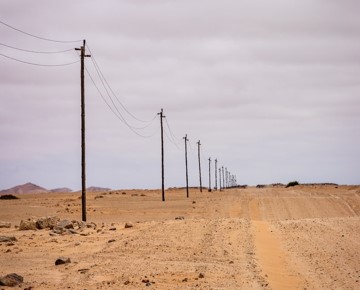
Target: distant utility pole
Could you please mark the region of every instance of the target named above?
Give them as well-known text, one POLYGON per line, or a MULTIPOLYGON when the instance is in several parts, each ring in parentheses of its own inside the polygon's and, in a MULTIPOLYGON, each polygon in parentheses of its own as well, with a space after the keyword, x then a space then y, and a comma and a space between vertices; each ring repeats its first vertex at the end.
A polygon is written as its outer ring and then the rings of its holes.
POLYGON ((217 192, 217 159, 215 159, 215 189, 217 192))
POLYGON ((211 186, 211 158, 209 157, 208 161, 209 159, 209 187, 208 191, 211 192, 212 191, 211 186))
POLYGON ((85 95, 84 72, 84 58, 87 57, 91 57, 91 55, 86 55, 85 51, 86 47, 86 40, 83 40, 83 44, 84 45, 79 48, 74 49, 80 51, 81 63, 81 70, 80 74, 81 80, 81 146, 82 150, 81 157, 81 167, 82 187, 82 221, 86 222, 86 173, 85 150, 85 95))
POLYGON ((219 170, 219 188, 221 192, 222 190, 221 175, 221 168, 217 169, 219 170))
POLYGON ((200 188, 200 192, 202 192, 202 187, 201 172, 201 168, 200 153, 200 145, 201 147, 200 139, 197 143, 198 147, 198 156, 199 172, 200 188))
POLYGON ((223 181, 222 185, 223 189, 225 188, 226 189, 225 181, 224 174, 224 168, 222 165, 222 175, 223 181))
POLYGON ((163 114, 163 109, 161 109, 161 112, 157 114, 160 115, 161 134, 161 146, 162 164, 162 197, 162 201, 165 201, 165 197, 164 180, 164 146, 163 129, 163 118, 165 118, 165 116, 163 114))
POLYGON ((189 140, 187 137, 187 133, 183 138, 185 142, 185 157, 186 173, 186 186, 187 198, 189 198, 189 194, 188 179, 188 169, 187 152, 187 143, 189 140))
POLYGON ((228 188, 228 172, 226 167, 225 170, 225 188, 228 188))

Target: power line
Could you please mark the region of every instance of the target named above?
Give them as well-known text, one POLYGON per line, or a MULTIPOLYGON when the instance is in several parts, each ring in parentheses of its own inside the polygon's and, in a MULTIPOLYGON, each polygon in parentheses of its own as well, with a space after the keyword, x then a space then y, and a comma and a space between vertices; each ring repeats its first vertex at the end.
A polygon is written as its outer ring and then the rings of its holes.
MULTIPOLYGON (((113 106, 117 112, 123 123, 131 129, 134 130, 141 130, 146 128, 150 126, 153 123, 149 123, 149 124, 142 127, 137 127, 133 126, 128 123, 123 115, 119 110, 114 101, 106 86, 104 82, 104 80, 101 75, 101 71, 99 71, 99 69, 94 63, 95 70, 99 78, 102 85, 106 92, 106 93, 110 100, 113 106)), ((154 119, 153 117, 153 121, 156 117, 156 115, 154 119)))
POLYGON ((137 132, 123 120, 122 116, 119 116, 118 114, 107 101, 98 87, 95 82, 93 78, 88 70, 85 65, 85 69, 91 81, 101 97, 105 103, 116 117, 129 128, 132 132, 140 137, 145 138, 149 138, 153 136, 157 133, 157 129, 154 133, 150 135, 144 135, 137 132))
POLYGON ((74 64, 80 62, 80 60, 74 61, 74 62, 59 64, 42 64, 30 62, 26 61, 11 57, 7 55, 0 53, 0 55, 9 59, 22 63, 30 65, 38 66, 49 67, 55 67, 66 66, 74 64))
POLYGON ((60 51, 41 51, 29 50, 12 46, 2 43, 0 43, 0 45, 5 46, 5 47, 21 51, 25 52, 41 54, 55 54, 62 53, 70 51, 73 51, 73 48, 68 49, 60 51))
POLYGON ((47 41, 61 43, 71 43, 80 42, 83 40, 55 40, 38 36, 24 31, 20 29, 14 27, 0 20, 0 23, 14 30, 26 35, 42 40, 47 41))
MULTIPOLYGON (((140 122, 147 123, 154 121, 154 120, 156 117, 156 115, 153 119, 146 121, 148 120, 143 120, 137 117, 128 110, 119 99, 112 89, 105 77, 95 59, 95 57, 93 57, 92 60, 93 63, 95 67, 98 72, 99 76, 99 78, 102 78, 106 84, 112 94, 116 99, 121 106, 131 117, 140 122)), ((87 44, 88 49, 92 55, 93 55, 89 46, 87 44)), ((104 87, 106 90, 105 86, 104 84, 104 87)))

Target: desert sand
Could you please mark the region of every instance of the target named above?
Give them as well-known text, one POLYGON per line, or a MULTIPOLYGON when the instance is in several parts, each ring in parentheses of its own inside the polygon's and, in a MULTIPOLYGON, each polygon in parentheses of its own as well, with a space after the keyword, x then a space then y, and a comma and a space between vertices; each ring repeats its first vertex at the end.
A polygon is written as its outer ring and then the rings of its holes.
MULTIPOLYGON (((160 190, 125 190, 100 192, 88 192, 87 197, 87 221, 95 223, 96 227, 87 228, 74 234, 54 235, 50 229, 21 231, 16 226, 30 217, 57 216, 61 219, 81 221, 81 204, 80 193, 46 193, 18 195, 19 200, 0 200, 0 222, 11 222, 11 228, 0 228, 0 236, 16 236, 17 242, 0 244, 0 276, 11 273, 16 273, 24 277, 21 289, 244 289, 360 289, 360 186, 315 185, 309 186, 302 185, 288 188, 270 186, 263 188, 248 187, 201 193, 196 189, 191 190, 188 200, 184 189, 166 190, 166 202, 162 202, 160 190), (55 266, 55 260, 62 256, 71 258, 71 263, 55 266), (126 222, 132 223, 134 227, 124 228, 126 222)), ((11 289, 1 285, 0 289, 11 289)))

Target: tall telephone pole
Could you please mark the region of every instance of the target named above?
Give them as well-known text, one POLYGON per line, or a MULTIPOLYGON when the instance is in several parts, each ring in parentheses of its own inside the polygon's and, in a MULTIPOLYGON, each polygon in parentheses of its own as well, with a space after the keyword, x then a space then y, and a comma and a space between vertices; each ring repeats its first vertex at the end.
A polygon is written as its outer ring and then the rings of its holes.
POLYGON ((221 168, 217 169, 219 170, 219 188, 221 192, 222 190, 221 177, 221 168))
POLYGON ((215 159, 215 189, 217 192, 217 159, 215 159))
POLYGON ((187 152, 187 143, 189 140, 187 137, 187 133, 183 138, 185 142, 185 157, 186 173, 186 188, 187 198, 189 198, 189 194, 188 179, 188 169, 187 152))
POLYGON ((228 171, 226 167, 225 170, 225 188, 228 188, 228 171))
POLYGON ((91 55, 86 55, 85 51, 86 47, 86 40, 83 40, 83 44, 80 48, 76 48, 74 49, 80 51, 81 65, 81 70, 80 74, 81 80, 81 166, 82 188, 82 221, 86 222, 86 173, 85 150, 85 94, 84 71, 84 58, 87 57, 91 57, 91 55))
POLYGON ((226 189, 225 181, 224 174, 224 168, 222 165, 222 175, 223 181, 222 185, 223 189, 226 189))
POLYGON ((165 116, 163 114, 163 109, 161 109, 161 112, 157 114, 160 115, 161 134, 161 147, 162 165, 162 197, 162 201, 165 201, 165 197, 164 180, 164 146, 163 129, 163 118, 165 118, 165 116))
POLYGON ((200 145, 201 147, 200 139, 197 143, 198 147, 198 158, 199 168, 199 172, 200 188, 200 192, 202 192, 202 187, 201 172, 201 168, 200 153, 200 145))
POLYGON ((212 191, 211 184, 211 158, 209 157, 208 161, 209 159, 209 187, 208 191, 211 192, 212 191))

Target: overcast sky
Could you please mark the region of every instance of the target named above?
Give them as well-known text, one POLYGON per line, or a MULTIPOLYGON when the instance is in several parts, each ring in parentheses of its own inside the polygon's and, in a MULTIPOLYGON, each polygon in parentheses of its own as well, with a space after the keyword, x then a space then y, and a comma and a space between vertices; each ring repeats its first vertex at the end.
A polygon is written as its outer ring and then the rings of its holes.
MULTIPOLYGON (((33 35, 55 40, 86 40, 93 56, 85 60, 88 71, 103 95, 104 101, 86 73, 86 97, 87 185, 115 188, 161 188, 160 121, 156 114, 163 108, 168 124, 165 123, 165 187, 185 186, 184 136, 188 133, 190 186, 198 186, 197 141, 201 139, 203 184, 208 186, 208 158, 218 159, 218 165, 227 167, 237 177, 238 183, 252 185, 297 180, 301 182, 333 182, 343 184, 360 184, 360 1, 313 0, 309 1, 281 0, 216 0, 47 1, 25 1, 2 0, 0 4, 0 21, 33 35), (125 111, 114 96, 110 99, 96 72, 93 61, 97 63, 111 89, 129 112, 137 118, 153 122, 140 122, 125 111), (138 134, 151 137, 140 137, 116 117, 118 109, 130 127, 145 129, 133 129, 138 134)), ((4 189, 31 181, 48 189, 65 186, 78 191, 81 186, 80 115, 80 63, 57 67, 34 66, 12 60, 2 55, 33 63, 44 64, 64 64, 80 60, 74 48, 82 46, 81 42, 69 43, 51 42, 32 37, 0 24, 0 187, 4 189), (7 46, 36 51, 70 51, 54 54, 23 52, 7 46)))

